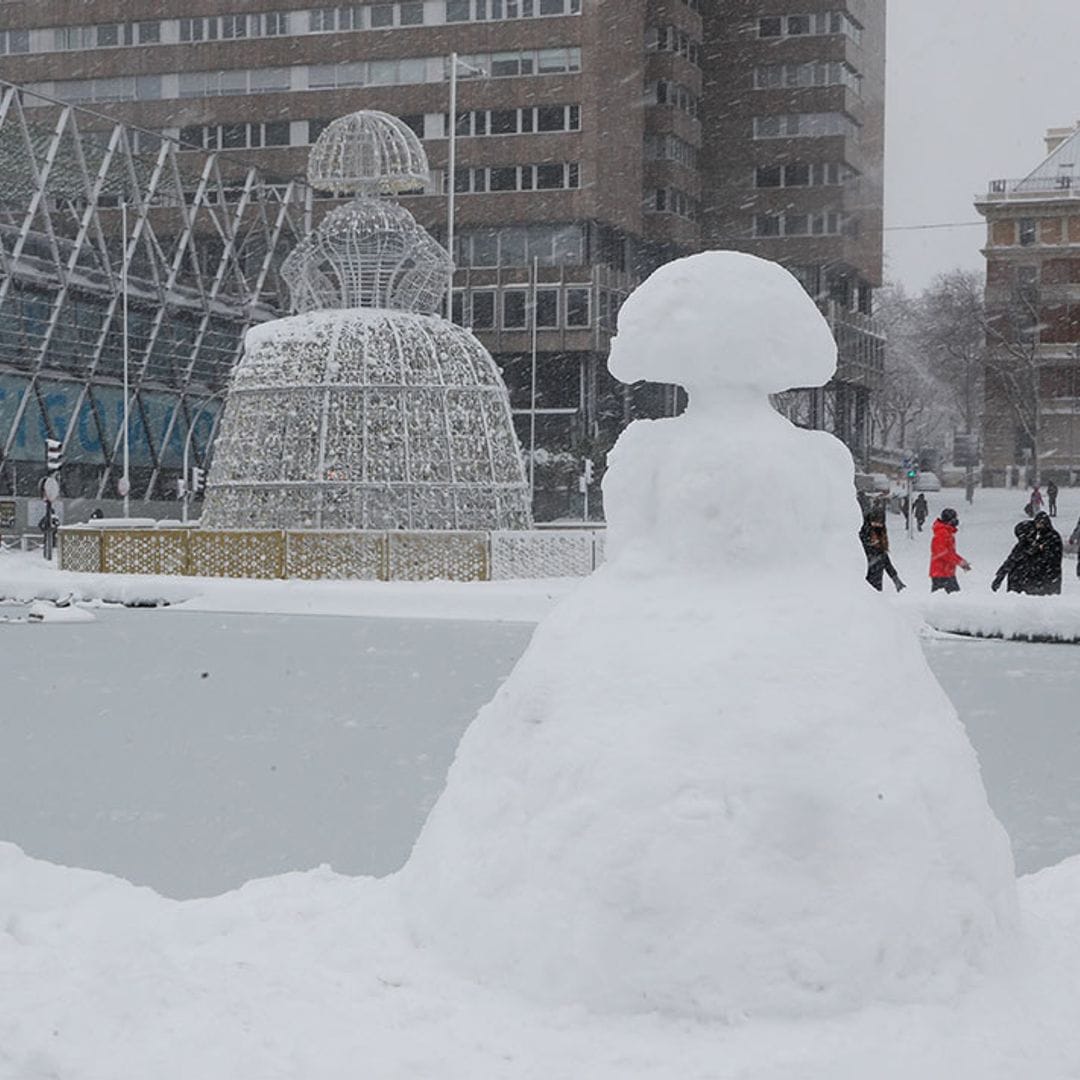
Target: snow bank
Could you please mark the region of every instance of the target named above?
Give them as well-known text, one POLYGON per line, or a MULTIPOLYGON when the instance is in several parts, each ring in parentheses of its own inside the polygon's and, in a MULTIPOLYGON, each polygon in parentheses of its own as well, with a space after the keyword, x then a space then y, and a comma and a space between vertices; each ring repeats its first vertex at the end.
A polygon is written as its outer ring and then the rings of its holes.
POLYGON ((878 1000, 909 1000, 952 991, 1005 956, 1017 919, 1008 839, 987 806, 974 753, 903 619, 865 585, 849 453, 831 436, 795 429, 769 407, 766 394, 827 379, 836 350, 822 317, 793 278, 780 268, 745 255, 710 253, 665 266, 634 293, 621 311, 611 370, 624 381, 662 377, 687 386, 691 404, 684 418, 632 425, 617 444, 605 482, 610 561, 542 623, 514 673, 465 735, 447 784, 401 877, 416 936, 472 976, 550 1004, 707 1017, 835 1012, 878 1000))

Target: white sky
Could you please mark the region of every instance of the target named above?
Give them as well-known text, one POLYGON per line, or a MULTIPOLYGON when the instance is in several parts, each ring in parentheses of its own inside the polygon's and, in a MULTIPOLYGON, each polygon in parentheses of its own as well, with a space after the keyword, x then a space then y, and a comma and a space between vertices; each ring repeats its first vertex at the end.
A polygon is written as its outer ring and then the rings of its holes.
MULTIPOLYGON (((888 68, 885 227, 979 221, 972 199, 994 178, 1020 178, 1036 166, 1043 156, 1045 128, 1070 125, 1080 119, 1080 2, 1065 0, 888 0, 888 68)), ((912 293, 926 287, 935 275, 957 266, 981 270, 984 230, 977 227, 886 232, 886 279, 901 282, 912 293)))

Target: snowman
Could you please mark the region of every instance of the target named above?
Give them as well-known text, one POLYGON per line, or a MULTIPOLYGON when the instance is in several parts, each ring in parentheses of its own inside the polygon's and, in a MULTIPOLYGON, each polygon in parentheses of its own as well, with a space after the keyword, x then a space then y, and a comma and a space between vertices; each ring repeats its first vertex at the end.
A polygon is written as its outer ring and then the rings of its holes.
POLYGON ((630 425, 614 448, 604 483, 609 561, 542 623, 515 670, 465 733, 448 782, 398 880, 415 938, 472 978, 550 1005, 614 1013, 657 1012, 697 1018, 831 1014, 876 1001, 908 1001, 953 993, 975 974, 1005 963, 1017 928, 1015 884, 1009 843, 987 804, 976 758, 952 707, 929 670, 909 624, 865 583, 850 453, 827 433, 798 429, 771 408, 769 394, 825 383, 834 373, 836 350, 827 324, 795 279, 778 265, 738 253, 710 252, 664 265, 630 296, 621 312, 610 365, 617 378, 680 383, 689 397, 684 416, 630 425))

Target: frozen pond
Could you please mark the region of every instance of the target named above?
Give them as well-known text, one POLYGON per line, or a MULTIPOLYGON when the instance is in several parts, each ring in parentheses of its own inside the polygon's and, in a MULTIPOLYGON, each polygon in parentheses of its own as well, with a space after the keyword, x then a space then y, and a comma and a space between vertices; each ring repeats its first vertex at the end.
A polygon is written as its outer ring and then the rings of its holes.
POLYGON ((171 610, 103 610, 92 624, 0 625, 5 701, 0 717, 0 836, 49 861, 110 871, 178 898, 217 893, 256 877, 328 863, 341 872, 384 874, 400 867, 440 787, 462 731, 510 669, 532 632, 531 625, 306 616, 222 615, 171 610))
MULTIPOLYGON (((307 616, 223 615, 171 610, 103 610, 88 624, 0 625, 5 697, 0 719, 0 837, 53 862, 105 870, 177 897, 208 895, 234 887, 250 878, 328 863, 341 872, 383 874, 400 867, 442 783, 461 731, 509 671, 531 635, 531 625, 307 616)), ((1080 851, 1080 724, 1075 703, 1080 680, 1080 648, 967 641, 929 641, 926 655, 964 717, 980 757, 992 804, 1011 834, 1020 871, 1030 871, 1080 851)))

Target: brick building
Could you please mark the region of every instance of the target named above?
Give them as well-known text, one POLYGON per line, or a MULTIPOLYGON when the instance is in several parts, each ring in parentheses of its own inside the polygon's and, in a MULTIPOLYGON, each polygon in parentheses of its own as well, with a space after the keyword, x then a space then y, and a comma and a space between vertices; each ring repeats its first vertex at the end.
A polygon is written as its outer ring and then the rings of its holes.
POLYGON ((510 390, 522 445, 537 447, 538 517, 575 513, 578 506, 577 477, 586 458, 602 461, 604 451, 631 415, 661 415, 677 408, 679 395, 669 386, 620 387, 607 375, 605 361, 620 302, 643 276, 668 259, 706 247, 736 247, 780 260, 796 272, 829 315, 842 348, 842 371, 827 395, 806 395, 790 409, 799 422, 832 428, 861 452, 865 401, 880 363, 880 340, 871 321, 872 289, 880 280, 881 151, 884 1, 763 0, 413 0, 298 9, 276 0, 4 0, 0 5, 0 75, 64 102, 76 102, 152 133, 138 137, 149 151, 157 134, 215 153, 239 175, 251 162, 281 184, 302 173, 309 146, 329 120, 351 110, 375 107, 405 118, 423 139, 435 173, 431 191, 407 200, 409 208, 436 236, 446 237, 449 55, 459 55, 456 136, 455 319, 471 326, 496 357, 510 390))
POLYGON ((975 206, 987 221, 985 304, 988 324, 983 456, 986 482, 1001 483, 1019 468, 1032 472, 1037 464, 1042 477, 1073 484, 1080 469, 1080 128, 1051 129, 1047 135, 1047 157, 1027 176, 1019 180, 994 180, 975 206))

